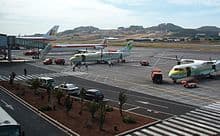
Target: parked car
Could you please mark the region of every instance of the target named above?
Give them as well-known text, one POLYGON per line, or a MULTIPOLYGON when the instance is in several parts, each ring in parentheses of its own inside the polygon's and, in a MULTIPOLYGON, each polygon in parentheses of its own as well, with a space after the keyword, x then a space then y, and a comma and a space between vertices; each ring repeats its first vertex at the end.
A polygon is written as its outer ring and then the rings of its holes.
POLYGON ((52 64, 53 63, 51 58, 46 58, 43 62, 43 64, 48 65, 52 64))
POLYGON ((141 66, 149 66, 149 62, 146 60, 141 60, 140 62, 141 66))
POLYGON ((78 96, 80 92, 79 87, 78 88, 75 84, 69 83, 65 83, 61 84, 57 86, 54 87, 55 91, 56 89, 60 89, 67 92, 67 93, 71 95, 78 96))
POLYGON ((85 95, 85 99, 98 101, 102 101, 104 99, 104 95, 103 94, 100 90, 94 89, 88 89, 87 91, 86 89, 85 95))
POLYGON ((52 87, 52 89, 55 85, 55 82, 53 78, 47 77, 40 77, 38 78, 40 83, 40 87, 47 88, 48 87, 52 87))
POLYGON ((60 65, 64 65, 65 63, 65 59, 59 58, 58 58, 54 60, 55 64, 60 65))
POLYGON ((40 54, 41 53, 35 50, 29 50, 23 53, 25 54, 23 55, 28 56, 35 56, 40 54))

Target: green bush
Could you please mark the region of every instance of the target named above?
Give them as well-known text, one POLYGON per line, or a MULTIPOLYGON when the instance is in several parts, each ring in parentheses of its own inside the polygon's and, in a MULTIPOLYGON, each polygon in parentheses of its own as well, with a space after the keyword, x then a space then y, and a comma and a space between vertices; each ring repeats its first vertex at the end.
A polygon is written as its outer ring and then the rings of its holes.
POLYGON ((47 111, 51 111, 52 109, 50 106, 46 105, 47 106, 43 106, 38 109, 43 112, 47 111))
POLYGON ((112 107, 108 105, 106 107, 106 112, 110 112, 113 111, 113 107, 112 107))
POLYGON ((136 120, 132 117, 128 115, 127 115, 123 117, 123 122, 127 124, 132 124, 136 123, 136 120))

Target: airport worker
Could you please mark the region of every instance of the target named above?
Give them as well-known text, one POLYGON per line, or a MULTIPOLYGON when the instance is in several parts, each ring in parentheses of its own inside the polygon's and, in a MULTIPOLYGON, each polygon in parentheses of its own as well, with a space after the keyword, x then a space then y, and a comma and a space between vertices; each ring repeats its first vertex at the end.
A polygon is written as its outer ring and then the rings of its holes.
POLYGON ((75 64, 73 67, 73 73, 75 70, 75 64))
POLYGON ((26 76, 27 75, 27 71, 25 67, 24 69, 24 75, 26 76))
POLYGON ((86 69, 88 72, 88 64, 85 64, 86 69))

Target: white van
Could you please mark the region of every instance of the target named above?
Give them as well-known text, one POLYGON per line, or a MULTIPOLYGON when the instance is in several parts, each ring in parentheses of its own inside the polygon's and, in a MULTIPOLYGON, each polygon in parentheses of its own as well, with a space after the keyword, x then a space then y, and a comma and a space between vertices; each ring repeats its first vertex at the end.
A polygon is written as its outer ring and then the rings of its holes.
POLYGON ((55 86, 55 82, 53 78, 47 77, 39 77, 38 80, 39 78, 40 85, 41 87, 46 88, 49 86, 51 86, 53 88, 55 86))

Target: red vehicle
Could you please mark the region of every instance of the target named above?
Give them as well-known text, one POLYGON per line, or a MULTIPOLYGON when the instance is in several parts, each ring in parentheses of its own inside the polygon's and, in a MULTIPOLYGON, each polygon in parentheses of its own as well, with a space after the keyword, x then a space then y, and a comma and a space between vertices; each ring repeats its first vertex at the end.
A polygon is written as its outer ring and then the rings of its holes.
POLYGON ((29 50, 25 52, 24 51, 24 55, 29 56, 35 56, 40 54, 41 53, 35 50, 29 50))
POLYGON ((163 80, 163 76, 162 71, 158 68, 154 68, 151 72, 151 78, 153 82, 153 83, 160 84, 161 84, 163 80))
POLYGON ((55 59, 54 63, 55 61, 55 64, 60 65, 64 65, 65 63, 65 59, 64 59, 59 58, 55 59))
POLYGON ((48 58, 44 60, 43 63, 43 64, 48 65, 52 64, 53 63, 51 58, 48 58))
POLYGON ((185 80, 181 81, 181 84, 186 88, 196 88, 197 87, 197 83, 191 82, 189 82, 185 80))
POLYGON ((149 62, 147 60, 144 60, 140 61, 141 66, 149 66, 149 62))

